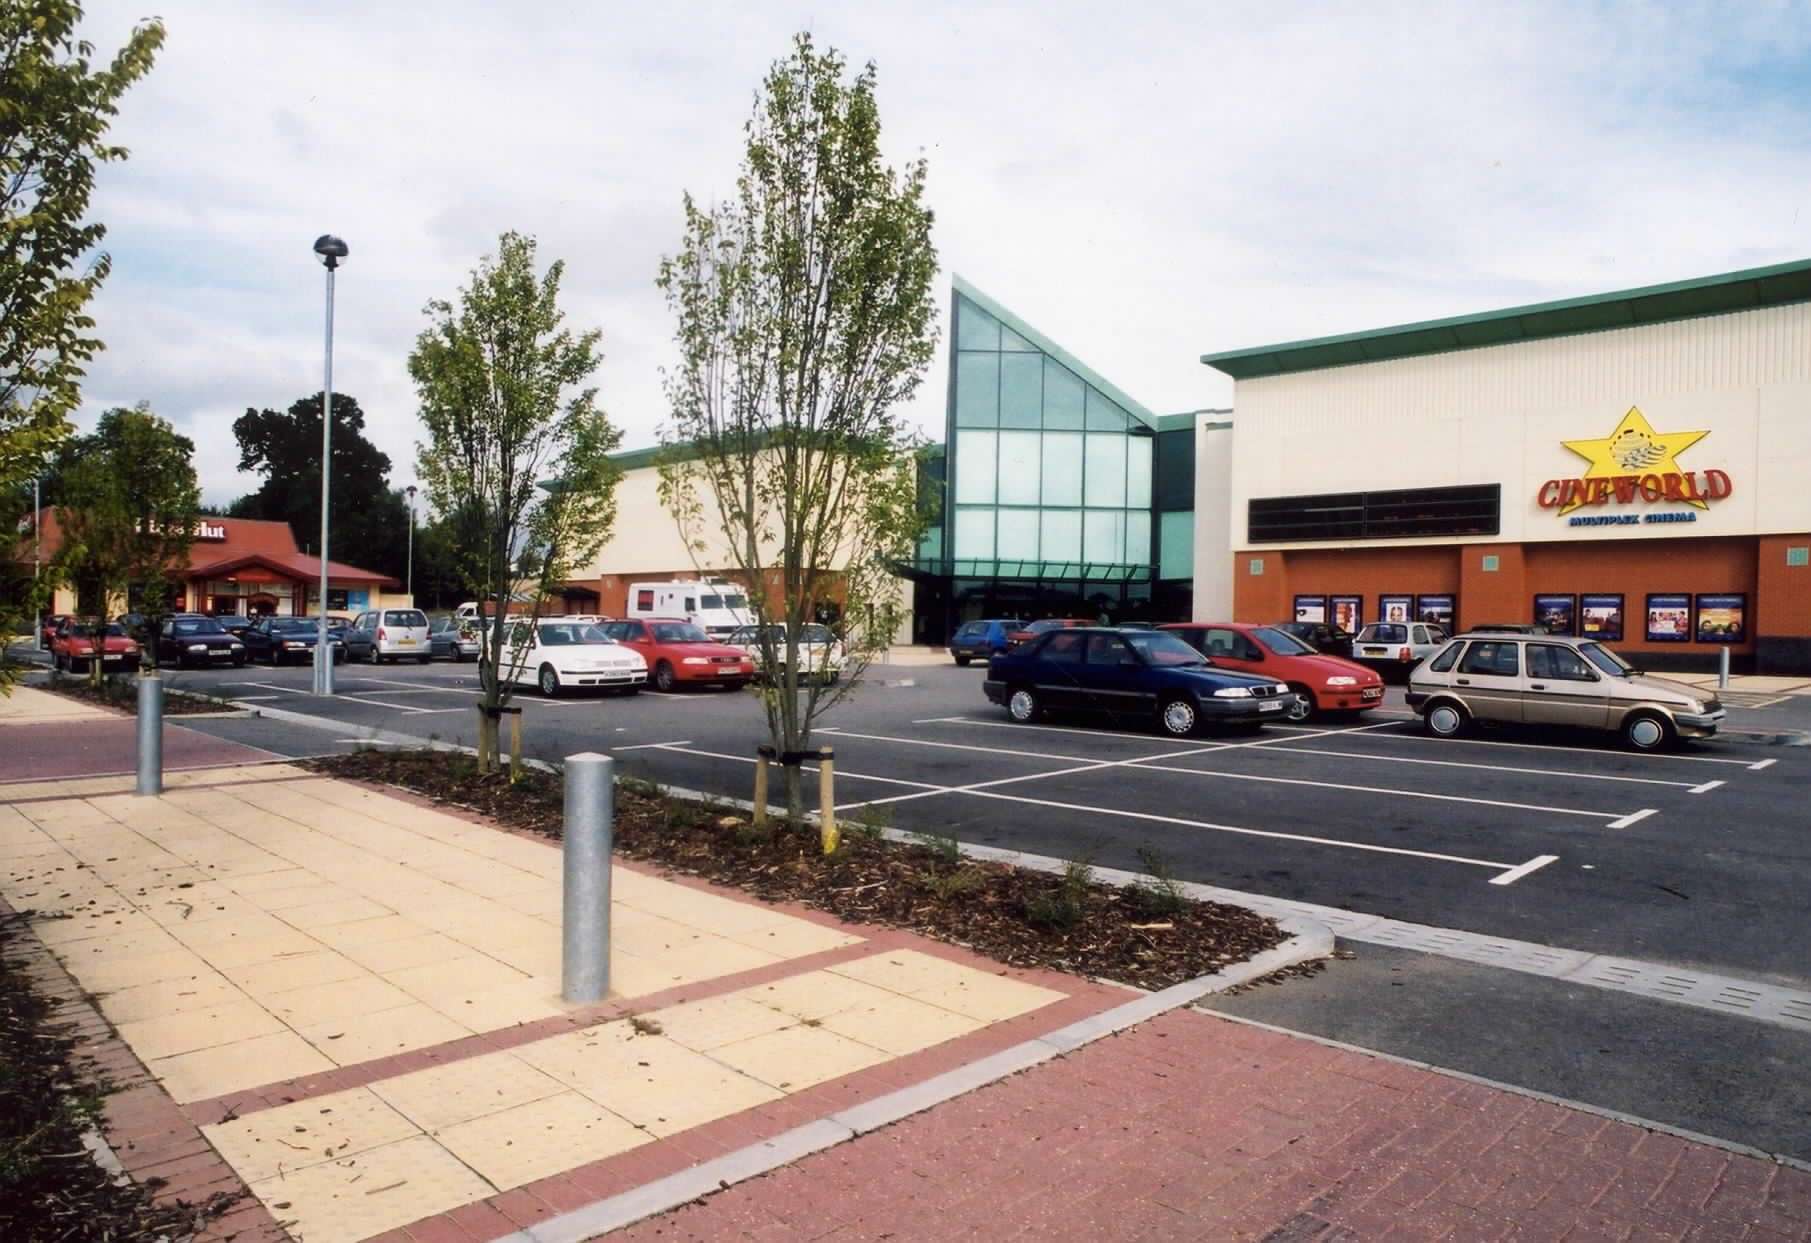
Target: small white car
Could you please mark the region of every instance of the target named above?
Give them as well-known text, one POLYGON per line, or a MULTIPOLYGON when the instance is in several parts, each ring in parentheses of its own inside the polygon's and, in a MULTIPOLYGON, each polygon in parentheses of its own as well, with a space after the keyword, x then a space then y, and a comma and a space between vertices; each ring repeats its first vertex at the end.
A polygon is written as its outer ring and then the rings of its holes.
POLYGON ((535 686, 549 698, 568 687, 597 687, 635 695, 648 679, 647 663, 638 652, 611 639, 594 623, 560 617, 510 623, 501 657, 499 675, 512 683, 535 686))
POLYGON ((421 610, 410 608, 367 611, 358 615, 349 630, 359 632, 360 641, 355 646, 370 642, 370 658, 373 664, 412 658, 425 665, 431 658, 429 623, 427 616, 421 610))
POLYGON ((1448 636, 1439 625, 1421 622, 1383 622, 1364 625, 1352 642, 1352 660, 1375 670, 1388 681, 1393 676, 1405 681, 1411 669, 1444 645, 1448 636))
MULTIPOLYGON (((811 623, 802 627, 798 649, 803 679, 820 678, 829 683, 839 682, 846 660, 846 650, 826 625, 811 623)), ((735 630, 724 641, 747 652, 753 660, 758 676, 767 677, 761 641, 761 626, 744 626, 735 630)), ((776 656, 776 676, 783 676, 786 643, 784 626, 772 625, 767 627, 776 656)))

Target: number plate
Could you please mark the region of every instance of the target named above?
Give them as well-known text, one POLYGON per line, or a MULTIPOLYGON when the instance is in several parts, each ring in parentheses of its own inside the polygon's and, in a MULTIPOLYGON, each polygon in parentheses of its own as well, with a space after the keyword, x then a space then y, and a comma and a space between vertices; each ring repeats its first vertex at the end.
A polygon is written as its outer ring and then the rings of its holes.
POLYGON ((1366 655, 1381 655, 1385 654, 1387 649, 1380 647, 1367 647, 1363 649, 1366 655))
POLYGON ((1282 710, 1283 706, 1280 702, 1267 702, 1259 705, 1259 709, 1261 713, 1277 712, 1282 710))
POLYGON ((402 638, 398 640, 399 646, 410 646, 415 645, 416 640, 409 638, 402 638))

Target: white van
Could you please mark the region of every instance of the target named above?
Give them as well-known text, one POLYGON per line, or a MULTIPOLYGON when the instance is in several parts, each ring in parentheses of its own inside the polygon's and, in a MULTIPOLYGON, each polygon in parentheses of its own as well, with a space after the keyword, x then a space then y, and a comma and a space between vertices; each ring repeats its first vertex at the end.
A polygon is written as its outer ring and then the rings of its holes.
POLYGON ((720 638, 754 621, 742 586, 721 579, 631 583, 628 587, 626 613, 627 618, 682 618, 700 627, 714 638, 720 638))

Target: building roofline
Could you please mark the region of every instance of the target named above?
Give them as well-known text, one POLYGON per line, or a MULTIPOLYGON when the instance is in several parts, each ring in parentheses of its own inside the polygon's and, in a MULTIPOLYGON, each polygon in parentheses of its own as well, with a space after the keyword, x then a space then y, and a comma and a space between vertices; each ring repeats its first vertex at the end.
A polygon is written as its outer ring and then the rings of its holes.
POLYGON ((1113 400, 1147 427, 1155 431, 1158 427, 1158 416, 1054 341, 958 274, 952 273, 952 285, 955 292, 969 299, 1048 355, 1055 358, 1091 385, 1113 400))
POLYGON ((1367 330, 1202 355, 1199 361, 1237 379, 1248 379, 1566 336, 1811 301, 1811 258, 1636 288, 1367 330))

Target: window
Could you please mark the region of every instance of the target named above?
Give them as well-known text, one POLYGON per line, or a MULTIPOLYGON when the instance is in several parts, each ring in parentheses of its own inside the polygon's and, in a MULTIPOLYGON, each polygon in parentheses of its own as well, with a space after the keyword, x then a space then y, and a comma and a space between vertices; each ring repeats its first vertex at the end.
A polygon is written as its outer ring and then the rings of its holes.
POLYGON ((697 610, 696 598, 688 595, 684 600, 683 610, 689 614, 697 610))
POLYGON ((1362 643, 1389 644, 1399 644, 1408 642, 1408 629, 1405 625, 1393 623, 1373 624, 1362 629, 1356 640, 1362 643))
POLYGON ((1002 324, 1000 349, 1004 352, 1035 352, 1038 348, 1016 332, 1002 324))
POLYGON ((1115 635, 1107 634, 1093 634, 1088 636, 1086 663, 1091 666, 1103 666, 1114 667, 1119 665, 1124 661, 1136 659, 1124 640, 1115 635))
POLYGON ((954 530, 954 556, 959 559, 992 560, 994 556, 994 509, 985 507, 960 507, 956 510, 954 530))
POLYGON ((1194 512, 1190 510, 1165 512, 1159 515, 1159 541, 1158 545, 1159 577, 1166 579, 1188 579, 1194 577, 1193 552, 1194 512))
POLYGON ((1002 431, 998 436, 998 476, 997 501, 1001 504, 1038 505, 1040 498, 1041 435, 1037 432, 1002 431))
POLYGON ((993 317, 966 299, 958 299, 957 310, 957 344, 959 350, 998 350, 1000 346, 1000 325, 993 317))
POLYGON ((427 623, 426 615, 417 610, 391 610, 384 613, 384 624, 393 626, 410 627, 425 627, 427 623))
POLYGON ((1079 665, 1082 660, 1086 635, 1064 631, 1058 631, 1043 642, 1039 654, 1041 659, 1065 665, 1079 665))
POLYGON ((1085 518, 1083 560, 1090 563, 1103 564, 1117 564, 1122 560, 1124 545, 1124 510, 1086 511, 1085 518))
POLYGON ((327 611, 345 611, 349 606, 347 589, 329 587, 327 594, 327 611))
POLYGON ((1153 438, 1146 436, 1129 436, 1126 441, 1127 463, 1126 504, 1130 507, 1150 508, 1152 491, 1152 462, 1153 438))
POLYGON ((655 606, 655 593, 650 589, 642 589, 637 592, 636 601, 636 607, 638 611, 652 611, 655 606))
POLYGON ((1599 669, 1611 676, 1625 676, 1633 673, 1633 667, 1609 649, 1595 643, 1580 644, 1578 651, 1589 661, 1599 669))
POLYGON ((1085 436, 1086 445, 1084 459, 1085 504, 1090 507, 1124 507, 1126 500, 1125 482, 1127 437, 1121 435, 1089 434, 1085 436))
POLYGON ((1082 561, 1082 513, 1078 510, 1047 510, 1041 512, 1041 526, 1040 557, 1046 562, 1067 562, 1076 563, 1082 561))
POLYGON ((1435 672, 1447 672, 1451 670, 1459 655, 1464 649, 1465 643, 1454 643, 1449 645, 1436 655, 1430 666, 1431 670, 1435 672))
POLYGON ((1459 667, 1460 672, 1488 676, 1515 677, 1519 671, 1518 645, 1513 642, 1474 641, 1470 645, 1459 667))
POLYGON ((958 504, 991 504, 995 499, 995 481, 998 446, 998 433, 990 431, 958 431, 956 435, 956 500, 958 504))
POLYGON ((1126 564, 1147 565, 1151 559, 1151 519, 1148 510, 1128 510, 1125 516, 1125 544, 1123 560, 1126 564))
POLYGON ((956 422, 958 426, 994 427, 999 424, 999 356, 995 354, 959 354, 957 361, 956 422))
POLYGON ((1041 501, 1046 506, 1081 506, 1083 493, 1082 450, 1084 437, 1080 433, 1058 432, 1045 432, 1042 437, 1041 501))
POLYGON ((654 623, 651 627, 655 641, 661 643, 710 643, 709 636, 698 626, 688 623, 654 623))
POLYGON ((1430 631, 1428 627, 1421 625, 1417 625, 1412 628, 1413 642, 1417 644, 1425 644, 1437 641, 1430 637, 1430 631))
POLYGON ((701 597, 701 607, 707 610, 720 609, 723 607, 722 596, 714 594, 708 594, 701 597))
POLYGON ((1039 557, 1039 512, 1034 509, 999 509, 997 513, 997 529, 995 557, 1000 560, 1036 561, 1039 557))
POLYGON ((1040 428, 1041 422, 1043 355, 1035 353, 1008 354, 1001 359, 1000 400, 1000 426, 1012 428, 1040 428))
POLYGON ((1108 431, 1123 432, 1128 428, 1129 418, 1118 405, 1090 386, 1086 391, 1086 427, 1092 431, 1108 431))
POLYGON ((1242 637, 1235 631, 1224 628, 1207 628, 1202 633, 1200 644, 1201 650, 1210 657, 1235 658, 1242 637))
POLYGON ((1043 393, 1043 426, 1048 429, 1056 428, 1080 430, 1084 425, 1084 384, 1075 374, 1052 359, 1046 358, 1044 362, 1043 393))
POLYGON ((1548 644, 1529 644, 1527 650, 1527 671, 1530 678, 1570 681, 1589 682, 1597 680, 1588 663, 1575 650, 1564 646, 1548 644))
POLYGON ((1253 632, 1253 637, 1270 650, 1282 656, 1315 655, 1318 650, 1291 633, 1274 627, 1262 627, 1253 632))
POLYGON ((1475 485, 1252 499, 1248 504, 1248 539, 1254 542, 1353 540, 1459 535, 1498 534, 1500 529, 1501 490, 1498 484, 1475 485))
POLYGON ((1144 658, 1146 663, 1158 667, 1192 667, 1203 664, 1201 655, 1192 647, 1169 631, 1151 631, 1131 634, 1126 641, 1144 658))

